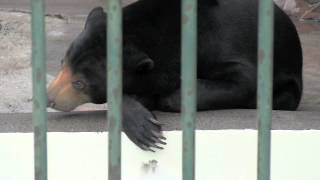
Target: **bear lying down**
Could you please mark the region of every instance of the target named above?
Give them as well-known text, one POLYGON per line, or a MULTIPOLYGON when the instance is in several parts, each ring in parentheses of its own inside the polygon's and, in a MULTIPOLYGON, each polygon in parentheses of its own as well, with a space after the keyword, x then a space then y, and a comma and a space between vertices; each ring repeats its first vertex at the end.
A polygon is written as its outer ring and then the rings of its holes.
MULTIPOLYGON (((132 141, 142 149, 152 151, 151 147, 159 147, 158 143, 164 144, 160 124, 151 112, 153 110, 180 112, 180 0, 141 0, 124 8, 123 15, 123 130, 132 141)), ((257 64, 257 0, 199 0, 198 9, 198 19, 197 106, 197 110, 206 110, 240 108, 245 109, 256 108, 257 64)), ((63 111, 70 111, 81 104, 89 102, 100 104, 106 102, 106 28, 106 14, 100 6, 92 10, 88 16, 84 29, 72 43, 63 58, 60 72, 48 88, 48 105, 55 109, 63 111)), ((302 55, 300 43, 295 27, 287 15, 275 6, 275 25, 273 91, 273 108, 279 110, 296 110, 300 101, 302 90, 302 55)))

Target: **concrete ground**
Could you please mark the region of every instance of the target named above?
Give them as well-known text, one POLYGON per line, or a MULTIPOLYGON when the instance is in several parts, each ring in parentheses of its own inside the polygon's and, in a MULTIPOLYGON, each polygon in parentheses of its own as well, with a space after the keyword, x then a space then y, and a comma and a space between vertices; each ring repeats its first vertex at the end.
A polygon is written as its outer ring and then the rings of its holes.
MULTIPOLYGON (((91 112, 49 113, 48 132, 99 132, 106 131, 108 127, 106 119, 106 111, 90 111, 91 112)), ((255 110, 221 110, 219 111, 210 111, 198 113, 197 117, 196 126, 198 130, 212 130, 235 129, 257 129, 257 115, 255 110)), ((320 112, 312 112, 298 111, 294 112, 286 111, 273 111, 273 125, 272 129, 277 130, 303 130, 320 129, 320 120, 319 122, 320 112)), ((24 133, 33 131, 31 122, 32 116, 30 113, 18 113, 16 114, 2 114, 0 121, 0 133, 13 132, 22 132, 24 133)), ((180 121, 180 115, 176 113, 155 112, 158 119, 163 124, 163 130, 170 131, 181 130, 180 121)))
MULTIPOLYGON (((297 18, 293 18, 298 29, 302 44, 304 55, 304 92, 302 101, 298 112, 276 112, 274 117, 275 121, 280 121, 284 124, 277 127, 284 127, 286 123, 280 119, 293 119, 296 125, 288 126, 294 129, 299 125, 302 125, 301 129, 320 128, 320 120, 316 121, 320 116, 320 28, 320 24, 314 21, 310 22, 302 22, 297 20, 297 18), (306 123, 311 119, 314 124, 306 123)), ((71 42, 82 30, 86 16, 91 9, 96 6, 103 6, 104 0, 78 0, 77 2, 70 0, 47 0, 47 15, 48 13, 47 28, 51 30, 47 33, 47 62, 48 76, 49 80, 55 75, 59 68, 60 64, 60 59, 63 58, 65 52, 71 42)), ((27 126, 31 117, 29 113, 25 114, 7 114, 10 113, 22 113, 31 112, 31 89, 30 78, 21 81, 15 76, 12 77, 13 81, 11 86, 16 86, 21 92, 25 99, 25 104, 9 104, 17 101, 15 92, 10 92, 12 88, 3 82, 8 82, 7 76, 2 76, 9 72, 4 73, 5 69, 0 66, 0 87, 0 94, 8 93, 8 98, 4 103, 0 97, 0 107, 5 107, 0 110, 0 132, 6 129, 9 131, 15 130, 20 132, 22 128, 16 120, 26 120, 27 124, 21 123, 27 126), (22 87, 18 85, 25 83, 25 81, 30 82, 22 87), (14 126, 10 125, 10 122, 16 122, 14 126)), ((250 124, 254 124, 255 112, 243 110, 240 111, 234 110, 228 111, 220 111, 199 113, 205 124, 211 122, 216 118, 215 114, 219 114, 221 119, 225 119, 225 121, 221 121, 221 127, 229 128, 228 122, 232 121, 235 126, 242 128, 253 128, 250 124), (248 122, 248 126, 243 126, 240 124, 248 122)), ((50 114, 49 117, 57 126, 67 131, 64 127, 73 127, 59 124, 68 123, 76 128, 77 120, 67 120, 74 117, 80 120, 84 120, 84 124, 86 128, 94 127, 94 129, 100 127, 93 125, 84 119, 88 117, 94 121, 96 115, 81 113, 81 116, 73 113, 69 115, 63 114, 61 118, 61 114, 50 114), (59 119, 65 119, 67 122, 59 121, 59 119)), ((2 0, 0 3, 0 12, 15 14, 20 11, 20 14, 28 15, 30 10, 29 0, 2 0)), ((159 114, 160 119, 167 119, 178 120, 177 115, 165 115, 159 114)), ((79 110, 103 109, 104 106, 89 105, 79 110)), ((133 0, 125 0, 124 5, 129 4, 133 0)), ((30 71, 26 70, 27 77, 30 77, 30 71)), ((104 119, 98 115, 97 121, 104 119)), ((9 57, 2 55, 4 59, 8 59, 9 57)), ((3 23, 2 17, 0 17, 0 23, 3 23)), ((24 56, 30 55, 29 51, 24 56)), ((27 62, 27 66, 31 67, 27 62)))

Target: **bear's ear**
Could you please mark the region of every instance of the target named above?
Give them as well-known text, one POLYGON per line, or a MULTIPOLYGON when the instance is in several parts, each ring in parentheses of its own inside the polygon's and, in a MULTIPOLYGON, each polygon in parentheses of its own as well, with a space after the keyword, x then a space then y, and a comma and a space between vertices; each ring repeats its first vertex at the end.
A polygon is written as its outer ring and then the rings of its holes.
POLYGON ((145 59, 142 59, 137 63, 135 68, 136 72, 142 73, 147 72, 148 72, 153 69, 154 65, 154 61, 152 59, 148 58, 143 58, 145 59))
POLYGON ((96 27, 96 26, 103 25, 104 27, 106 19, 106 15, 105 12, 104 12, 102 7, 95 7, 95 8, 91 10, 87 17, 85 25, 85 29, 89 27, 97 28, 96 27))

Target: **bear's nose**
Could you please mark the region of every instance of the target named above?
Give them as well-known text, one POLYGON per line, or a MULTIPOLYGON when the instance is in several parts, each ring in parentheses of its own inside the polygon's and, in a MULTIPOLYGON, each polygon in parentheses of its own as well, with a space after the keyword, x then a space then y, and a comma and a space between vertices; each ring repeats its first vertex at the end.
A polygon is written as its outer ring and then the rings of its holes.
POLYGON ((47 103, 48 101, 47 106, 47 107, 54 108, 55 104, 54 100, 53 100, 50 98, 49 97, 47 103))

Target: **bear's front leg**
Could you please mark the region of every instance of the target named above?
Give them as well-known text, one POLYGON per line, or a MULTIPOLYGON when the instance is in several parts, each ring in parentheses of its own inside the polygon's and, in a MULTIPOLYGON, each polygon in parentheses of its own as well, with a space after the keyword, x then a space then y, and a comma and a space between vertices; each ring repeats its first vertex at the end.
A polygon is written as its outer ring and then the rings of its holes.
POLYGON ((155 116, 137 100, 131 96, 123 95, 123 129, 126 134, 129 138, 133 142, 142 149, 154 152, 152 148, 164 149, 156 144, 167 144, 162 141, 166 139, 162 136, 161 129, 161 123, 155 119, 155 116))
MULTIPOLYGON (((255 89, 253 88, 255 85, 253 81, 248 78, 243 80, 239 78, 239 81, 230 82, 228 81, 217 81, 198 79, 197 82, 197 111, 208 110, 224 109, 241 108, 255 108, 255 89)), ((171 94, 165 97, 160 98, 158 104, 158 110, 170 112, 180 112, 181 108, 181 88, 171 94)))

